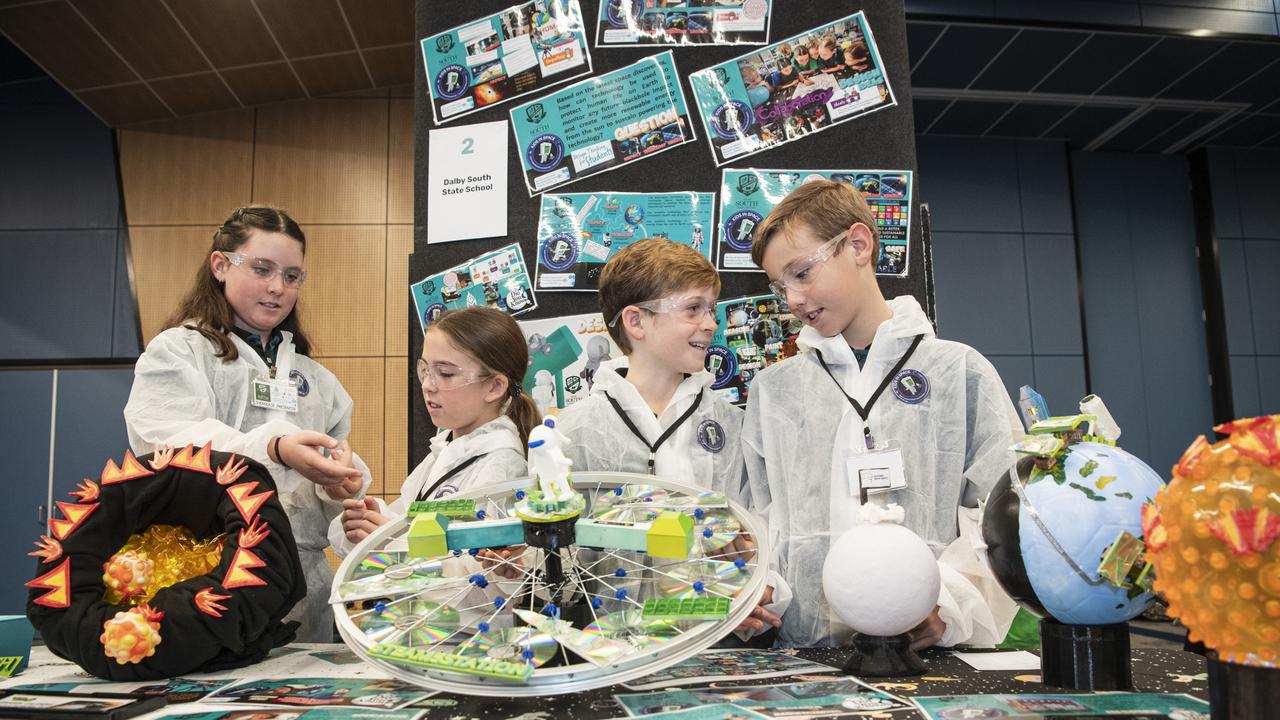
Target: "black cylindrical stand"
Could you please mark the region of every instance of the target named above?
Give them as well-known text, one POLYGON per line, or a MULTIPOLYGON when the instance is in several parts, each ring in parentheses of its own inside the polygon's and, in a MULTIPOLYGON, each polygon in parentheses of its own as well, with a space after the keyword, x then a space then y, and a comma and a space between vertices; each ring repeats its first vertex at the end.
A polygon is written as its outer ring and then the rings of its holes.
POLYGON ((1240 665, 1219 660, 1213 652, 1208 657, 1208 681, 1212 720, 1242 720, 1274 716, 1280 709, 1280 669, 1240 665))
POLYGON ((911 648, 910 635, 904 634, 889 637, 868 635, 855 633, 852 639, 852 653, 842 669, 846 674, 863 677, 897 677, 918 675, 923 674, 926 668, 923 662, 911 648))
POLYGON ((1042 681, 1045 685, 1075 690, 1132 690, 1131 656, 1128 623, 1101 625, 1068 625, 1045 619, 1040 623, 1042 681))

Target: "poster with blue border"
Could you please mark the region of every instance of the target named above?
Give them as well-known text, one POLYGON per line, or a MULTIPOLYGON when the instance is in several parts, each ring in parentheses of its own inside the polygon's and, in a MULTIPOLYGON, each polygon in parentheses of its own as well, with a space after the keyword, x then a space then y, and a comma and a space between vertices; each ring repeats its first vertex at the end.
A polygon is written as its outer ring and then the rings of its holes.
POLYGON ((749 256, 754 227, 795 188, 806 182, 821 179, 841 181, 853 185, 864 197, 875 219, 879 241, 876 272, 879 277, 907 277, 913 182, 913 172, 905 170, 837 170, 725 169, 722 174, 716 265, 720 271, 760 271, 749 256))
POLYGON ((438 125, 480 110, 590 73, 592 69, 579 0, 532 0, 464 25, 426 38, 420 41, 434 122, 438 125))
POLYGON ((519 243, 513 243, 484 254, 412 284, 411 291, 419 323, 424 331, 444 310, 487 305, 513 315, 523 314, 536 308, 537 304, 519 243))
POLYGON ((717 166, 830 128, 866 114, 897 105, 870 28, 862 12, 857 13, 715 66, 691 74, 689 79, 717 166))
POLYGON ((758 45, 767 43, 772 12, 772 0, 695 0, 673 2, 648 0, 600 0, 596 47, 613 47, 667 45, 689 46, 698 45, 758 45))
POLYGON ((666 50, 604 75, 584 80, 512 109, 510 113, 515 139, 530 196, 596 174, 637 161, 697 140, 671 52, 666 50))
POLYGON ((714 194, 687 192, 652 193, 600 192, 581 194, 547 194, 542 196, 538 227, 535 287, 540 291, 594 291, 598 289, 600 272, 607 261, 635 241, 651 237, 662 237, 687 245, 712 261, 710 235, 713 219, 714 194))
POLYGON ((761 370, 774 363, 798 353, 795 339, 803 326, 802 322, 792 314, 785 302, 772 293, 735 298, 718 302, 716 306, 717 329, 708 350, 705 367, 714 376, 711 388, 734 405, 745 405, 752 379, 761 370))

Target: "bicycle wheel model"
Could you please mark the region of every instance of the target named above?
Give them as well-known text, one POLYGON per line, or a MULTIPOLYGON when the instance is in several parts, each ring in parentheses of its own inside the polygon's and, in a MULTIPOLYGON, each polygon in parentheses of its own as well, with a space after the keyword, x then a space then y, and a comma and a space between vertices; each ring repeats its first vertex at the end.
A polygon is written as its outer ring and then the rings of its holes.
POLYGON ((690 657, 726 635, 748 616, 763 594, 768 547, 762 521, 723 495, 642 474, 583 472, 572 475, 572 487, 582 497, 581 512, 530 521, 526 506, 537 493, 530 480, 493 486, 415 505, 407 516, 385 524, 354 549, 339 568, 330 597, 341 636, 358 655, 396 677, 432 689, 487 696, 536 696, 580 691, 640 677, 690 657))

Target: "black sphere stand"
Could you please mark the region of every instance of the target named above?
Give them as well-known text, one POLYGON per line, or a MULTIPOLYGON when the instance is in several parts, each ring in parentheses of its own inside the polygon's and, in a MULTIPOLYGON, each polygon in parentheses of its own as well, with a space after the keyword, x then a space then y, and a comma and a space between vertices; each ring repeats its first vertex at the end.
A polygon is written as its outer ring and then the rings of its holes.
POLYGON ((842 668, 846 674, 862 677, 897 677, 921 675, 927 669, 924 663, 911 647, 911 640, 908 634, 887 637, 855 633, 852 638, 852 653, 842 668))
POLYGON ((1042 618, 1040 625, 1042 682, 1046 685, 1074 690, 1108 691, 1132 689, 1131 657, 1128 623, 1100 625, 1069 625, 1042 618))
POLYGON ((1209 653, 1207 657, 1209 691, 1212 720, 1243 720, 1273 716, 1280 707, 1280 669, 1250 666, 1226 662, 1218 659, 1216 653, 1209 653))

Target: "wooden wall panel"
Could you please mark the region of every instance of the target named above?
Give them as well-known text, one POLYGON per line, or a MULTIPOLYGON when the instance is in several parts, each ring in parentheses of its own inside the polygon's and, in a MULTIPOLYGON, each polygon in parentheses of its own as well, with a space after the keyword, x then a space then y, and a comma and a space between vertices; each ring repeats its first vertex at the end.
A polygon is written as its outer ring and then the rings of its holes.
POLYGON ((384 475, 383 447, 384 405, 384 362, 382 358, 338 358, 316 356, 316 360, 334 373, 352 398, 354 403, 351 434, 348 439, 355 451, 368 465, 375 482, 384 475))
POLYGON ((236 111, 158 122, 120 131, 120 163, 127 214, 130 225, 207 225, 210 234, 236 208, 246 203, 250 197, 253 172, 253 111, 236 111))
POLYGON ((142 326, 142 340, 144 345, 163 329, 163 324, 177 307, 180 300, 193 283, 196 271, 211 243, 211 237, 200 228, 188 227, 135 227, 129 229, 138 305, 142 326))
POLYGON ((257 112, 254 173, 254 195, 257 200, 285 207, 303 227, 324 223, 381 224, 386 222, 387 152, 388 131, 387 126, 388 101, 384 99, 339 99, 335 100, 316 100, 262 107, 257 112))
POLYGON ((302 225, 308 239, 306 265, 308 276, 300 297, 304 326, 316 347, 316 353, 328 356, 354 357, 385 356, 386 225, 302 225))
POLYGON ((385 361, 384 469, 385 477, 380 490, 389 503, 397 498, 404 480, 411 468, 407 468, 408 436, 408 415, 410 404, 422 401, 419 395, 411 395, 405 386, 409 365, 406 357, 388 357, 385 361))
POLYGON ((389 106, 388 181, 388 223, 412 224, 414 208, 413 170, 414 152, 414 109, 412 100, 392 99, 389 106))
POLYGON ((409 225, 391 225, 387 230, 386 279, 386 355, 393 357, 406 357, 409 351, 406 331, 410 304, 408 258, 413 246, 413 227, 409 225))

